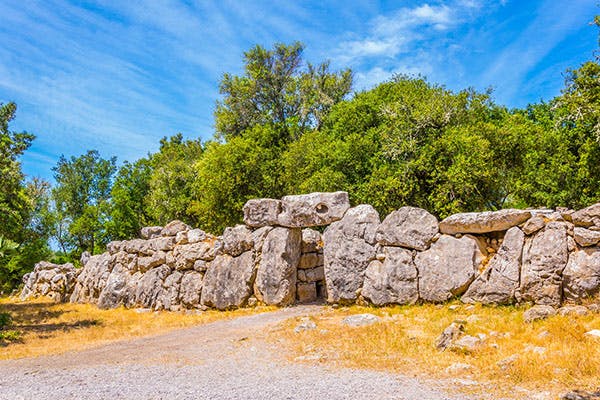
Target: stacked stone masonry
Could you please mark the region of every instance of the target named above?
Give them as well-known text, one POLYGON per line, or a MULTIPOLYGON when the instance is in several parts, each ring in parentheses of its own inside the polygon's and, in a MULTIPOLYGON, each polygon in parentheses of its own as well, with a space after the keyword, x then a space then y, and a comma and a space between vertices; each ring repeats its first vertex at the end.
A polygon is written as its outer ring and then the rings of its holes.
POLYGON ((175 220, 163 227, 146 227, 141 230, 141 238, 109 243, 104 254, 82 256, 82 268, 39 262, 31 273, 24 276, 23 299, 47 295, 55 300, 97 304, 102 309, 122 306, 170 310, 215 308, 221 310, 263 304, 281 306, 325 300, 330 303, 411 304, 418 302, 442 302, 459 297, 466 303, 505 304, 524 302, 557 307, 566 301, 576 303, 588 299, 600 299, 600 203, 578 211, 563 209, 507 210, 455 214, 440 222, 426 210, 407 206, 393 212, 382 220, 370 204, 351 207, 347 192, 335 192, 250 200, 244 207, 244 225, 227 228, 219 238, 175 220))

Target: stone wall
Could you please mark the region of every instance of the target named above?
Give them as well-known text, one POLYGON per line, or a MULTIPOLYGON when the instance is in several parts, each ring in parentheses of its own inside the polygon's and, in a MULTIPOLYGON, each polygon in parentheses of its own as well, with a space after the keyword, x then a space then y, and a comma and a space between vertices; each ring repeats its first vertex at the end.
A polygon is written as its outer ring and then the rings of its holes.
POLYGON ((426 210, 404 206, 382 219, 371 205, 350 206, 347 192, 336 192, 251 200, 244 207, 244 225, 227 228, 219 238, 174 220, 164 227, 143 228, 140 239, 109 243, 106 253, 82 258, 83 269, 76 270, 70 265, 37 264, 32 274, 26 275, 22 298, 49 295, 59 301, 93 303, 105 309, 120 306, 173 310, 201 308, 231 309, 260 303, 280 306, 324 300, 330 303, 412 304, 418 302, 442 302, 458 297, 467 303, 504 304, 523 302, 555 306, 566 302, 579 302, 587 298, 598 298, 600 287, 600 203, 582 210, 507 210, 452 215, 440 222, 426 210), (326 227, 322 234, 312 227, 326 227))

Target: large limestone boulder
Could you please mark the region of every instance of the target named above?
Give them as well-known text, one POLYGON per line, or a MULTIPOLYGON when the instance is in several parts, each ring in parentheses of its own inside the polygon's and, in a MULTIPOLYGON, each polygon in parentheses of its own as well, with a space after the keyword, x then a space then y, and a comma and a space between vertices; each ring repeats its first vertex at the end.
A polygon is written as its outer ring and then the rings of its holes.
POLYGON ((479 302, 485 304, 508 304, 515 300, 515 294, 519 287, 520 269, 525 236, 523 232, 517 227, 513 227, 506 232, 501 246, 498 251, 492 258, 486 268, 469 287, 467 291, 462 297, 462 301, 468 303, 479 302))
POLYGON ((376 251, 376 245, 375 234, 380 222, 379 216, 376 210, 370 205, 360 205, 348 210, 342 219, 330 225, 323 233, 325 274, 328 297, 328 302, 334 303, 355 301, 363 284, 365 272, 370 262, 375 259, 376 251))
POLYGON ((128 285, 131 275, 127 267, 121 264, 116 264, 112 270, 109 276, 106 284, 99 296, 97 304, 99 308, 106 309, 110 309, 115 308, 127 302, 128 285))
POLYGON ((505 231, 511 228, 527 221, 531 216, 531 212, 526 210, 510 209, 503 209, 505 210, 480 212, 462 213, 452 215, 440 222, 439 229, 441 233, 450 235, 470 233, 477 234, 499 231, 505 231))
POLYGON ((237 308, 245 304, 252 293, 252 287, 255 276, 255 267, 252 252, 248 251, 237 257, 233 257, 229 255, 219 255, 212 261, 204 277, 201 297, 201 301, 203 305, 216 308, 221 310, 237 308))
POLYGON ((152 269, 142 275, 137 284, 135 291, 135 303, 144 308, 155 308, 157 299, 160 293, 161 294, 164 281, 171 271, 169 267, 164 265, 152 269))
POLYGON ((439 239, 431 245, 429 249, 416 255, 414 262, 419 273, 419 294, 421 299, 430 302, 444 302, 455 296, 463 294, 476 276, 480 264, 484 258, 484 254, 477 239, 467 235, 459 239, 446 235, 442 235, 439 239))
POLYGON ((245 224, 251 227, 257 228, 267 226, 278 225, 278 216, 281 211, 281 202, 280 200, 264 198, 265 199, 252 199, 246 202, 243 207, 244 221, 245 224))
POLYGON ((112 256, 108 252, 98 255, 91 256, 85 266, 81 271, 78 277, 72 295, 71 293, 70 302, 75 303, 96 303, 107 282, 114 265, 112 256))
POLYGON ((562 300, 562 274, 568 259, 568 251, 567 228, 564 222, 549 222, 545 228, 526 240, 523 252, 523 260, 521 272, 521 282, 520 293, 523 301, 531 301, 537 304, 555 306, 559 306, 562 300))
POLYGON ((263 244, 254 287, 257 299, 268 305, 284 306, 294 303, 296 296, 296 289, 297 269, 301 253, 302 239, 302 234, 299 228, 291 229, 278 227, 269 232, 263 244))
POLYGON ((419 208, 406 206, 388 215, 377 229, 377 240, 379 244, 386 246, 400 246, 420 250, 426 250, 434 237, 439 231, 437 218, 425 210, 419 208))
POLYGON ((203 274, 199 272, 193 271, 185 272, 181 279, 179 297, 180 295, 180 301, 182 305, 187 308, 194 308, 200 306, 200 298, 202 289, 203 279, 203 274))
POLYGON ((391 304, 413 304, 419 299, 418 290, 417 271, 413 261, 412 251, 406 249, 395 247, 385 247, 384 252, 385 258, 383 262, 379 260, 372 260, 366 271, 362 295, 375 305, 380 306, 391 304))
POLYGON ((252 249, 254 244, 252 232, 246 225, 238 225, 234 227, 227 227, 224 231, 222 238, 222 248, 223 252, 234 257, 238 256, 244 252, 252 249))
POLYGON ((576 251, 570 254, 567 265, 563 272, 563 283, 564 297, 566 300, 579 301, 589 297, 597 296, 600 291, 600 248, 595 247, 593 248, 587 248, 576 251))
POLYGON ((314 193, 302 195, 286 196, 281 199, 281 212, 278 217, 278 224, 282 226, 294 228, 303 228, 307 227, 328 225, 341 219, 350 207, 349 197, 347 192, 335 192, 331 193, 314 193))
POLYGON ((571 222, 576 226, 585 227, 596 226, 600 226, 600 203, 598 203, 581 210, 576 211, 570 214, 571 222))

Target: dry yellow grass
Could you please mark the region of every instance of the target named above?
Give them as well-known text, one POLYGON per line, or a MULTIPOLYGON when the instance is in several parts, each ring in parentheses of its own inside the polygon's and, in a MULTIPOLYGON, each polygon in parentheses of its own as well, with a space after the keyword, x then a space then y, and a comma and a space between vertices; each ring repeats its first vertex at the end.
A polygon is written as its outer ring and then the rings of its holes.
POLYGON ((470 391, 491 391, 498 397, 523 398, 528 391, 547 392, 550 397, 575 388, 591 390, 600 387, 600 339, 583 336, 586 331, 600 328, 600 314, 574 317, 559 316, 529 324, 523 323, 523 312, 526 308, 469 306, 458 303, 452 303, 443 306, 429 305, 371 308, 354 306, 337 310, 328 308, 320 315, 313 317, 318 329, 295 333, 296 320, 286 322, 278 331, 278 335, 291 349, 292 358, 309 355, 322 357, 321 362, 350 367, 366 368, 416 374, 422 377, 471 379, 483 384, 470 387, 470 391), (436 339, 449 324, 457 320, 465 322, 466 334, 472 335, 485 334, 486 338, 481 346, 472 353, 436 350, 434 343, 436 339), (344 316, 366 312, 382 316, 383 321, 367 327, 348 327, 340 323, 344 316))
POLYGON ((161 312, 139 313, 135 311, 122 308, 111 310, 101 310, 92 305, 82 304, 56 304, 46 299, 22 302, 12 298, 2 298, 0 302, 0 313, 9 312, 13 319, 13 325, 10 329, 22 332, 21 341, 11 343, 0 348, 0 359, 11 359, 63 353, 68 351, 81 350, 119 340, 165 333, 171 330, 254 313, 268 311, 273 308, 261 307, 224 312, 218 311, 209 311, 197 313, 161 312))

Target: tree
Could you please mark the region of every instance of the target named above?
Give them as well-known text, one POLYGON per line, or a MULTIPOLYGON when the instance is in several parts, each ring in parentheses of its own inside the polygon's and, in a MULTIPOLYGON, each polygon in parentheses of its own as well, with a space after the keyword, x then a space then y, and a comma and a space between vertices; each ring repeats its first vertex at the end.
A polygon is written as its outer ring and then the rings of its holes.
POLYGON ((149 163, 151 171, 149 182, 149 191, 147 200, 148 208, 148 215, 157 223, 164 224, 174 219, 178 219, 193 225, 198 224, 197 216, 189 209, 193 199, 193 186, 196 179, 195 165, 203 156, 204 148, 200 140, 183 140, 181 133, 169 138, 161 138, 159 151, 151 155, 149 163))
POLYGON ((17 133, 9 130, 9 122, 13 120, 16 112, 16 106, 13 102, 5 105, 0 104, 0 283, 0 292, 8 292, 20 283, 22 275, 31 270, 35 263, 50 255, 49 247, 47 243, 49 230, 47 221, 42 211, 44 207, 48 192, 48 183, 34 178, 27 183, 21 169, 19 158, 31 145, 34 135, 25 132, 17 133))
POLYGON ((61 232, 57 239, 65 253, 73 249, 77 253, 88 251, 92 253, 102 250, 102 245, 108 241, 107 224, 110 208, 109 204, 112 185, 112 179, 116 169, 116 158, 103 159, 96 150, 90 150, 85 154, 78 157, 72 157, 69 161, 62 155, 57 164, 53 169, 56 185, 52 192, 52 197, 57 211, 60 217, 57 221, 61 230, 62 223, 66 223, 68 232, 61 232))
POLYGON ((120 240, 127 239, 138 236, 142 227, 152 225, 154 221, 150 214, 150 208, 148 204, 148 198, 150 191, 150 178, 152 173, 152 169, 149 159, 143 158, 133 163, 125 162, 118 172, 114 180, 111 192, 110 220, 108 223, 109 236, 114 240, 120 240))
POLYGON ((245 67, 243 76, 224 75, 219 88, 224 100, 218 102, 215 111, 215 123, 217 134, 227 139, 241 135, 246 130, 256 125, 272 124, 280 130, 279 140, 289 140, 297 137, 309 127, 319 127, 332 106, 343 99, 350 92, 352 81, 352 73, 348 70, 337 73, 330 72, 328 61, 315 66, 309 64, 303 70, 302 53, 304 49, 302 43, 296 42, 290 45, 276 44, 271 51, 257 45, 244 54, 245 67))
POLYGON ((193 198, 191 208, 202 228, 218 234, 226 227, 241 222, 243 205, 249 199, 259 197, 281 197, 283 193, 283 183, 279 177, 280 168, 279 163, 282 146, 274 145, 278 132, 269 126, 257 125, 246 132, 244 136, 234 137, 226 143, 212 142, 208 143, 203 157, 197 162, 193 198))
POLYGON ((23 228, 26 224, 30 209, 30 204, 24 185, 24 176, 21 170, 19 158, 30 146, 35 136, 26 132, 18 133, 9 130, 9 122, 14 119, 17 106, 12 102, 5 105, 0 103, 0 216, 0 236, 19 242, 23 239, 23 228))

